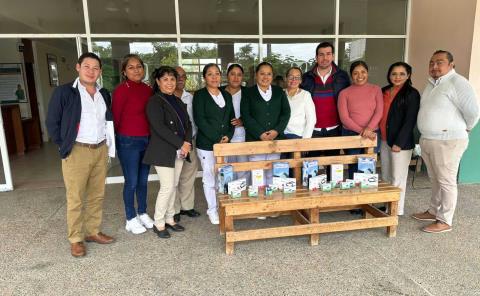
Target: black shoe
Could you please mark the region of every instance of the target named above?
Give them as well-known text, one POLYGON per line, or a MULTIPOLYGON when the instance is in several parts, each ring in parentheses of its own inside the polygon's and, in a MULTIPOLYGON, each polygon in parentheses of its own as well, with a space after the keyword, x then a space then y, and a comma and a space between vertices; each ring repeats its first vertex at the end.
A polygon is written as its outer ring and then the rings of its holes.
POLYGON ((180 215, 188 215, 186 216, 191 217, 193 218, 197 217, 201 215, 199 212, 194 209, 189 209, 191 210, 182 210, 180 211, 180 215))
POLYGON ((181 218, 181 213, 177 213, 179 214, 175 214, 173 218, 174 218, 174 222, 176 223, 180 222, 181 218))
MULTIPOLYGON (((167 229, 167 227, 166 227, 162 230, 158 230, 156 226, 154 224, 153 229, 154 233, 156 233, 158 237, 163 238, 170 238, 171 236, 167 229)), ((166 225, 168 225, 167 223, 166 225)))
POLYGON ((181 232, 185 230, 185 228, 179 224, 175 224, 173 225, 166 223, 165 225, 166 229, 170 229, 175 232, 181 232))

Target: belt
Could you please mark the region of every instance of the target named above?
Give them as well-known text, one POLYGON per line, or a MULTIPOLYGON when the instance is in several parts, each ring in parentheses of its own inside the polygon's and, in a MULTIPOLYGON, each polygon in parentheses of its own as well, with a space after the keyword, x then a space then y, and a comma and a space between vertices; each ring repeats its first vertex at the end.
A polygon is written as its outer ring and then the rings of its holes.
POLYGON ((102 146, 106 143, 106 140, 101 141, 100 143, 94 144, 83 143, 75 141, 75 145, 76 145, 89 148, 92 149, 96 149, 102 146))

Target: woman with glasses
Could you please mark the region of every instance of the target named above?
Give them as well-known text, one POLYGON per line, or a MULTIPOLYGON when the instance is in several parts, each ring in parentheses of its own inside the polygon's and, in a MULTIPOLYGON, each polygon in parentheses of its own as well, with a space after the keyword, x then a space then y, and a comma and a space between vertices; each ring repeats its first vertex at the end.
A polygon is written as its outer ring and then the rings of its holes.
POLYGON ((305 138, 311 138, 316 121, 315 105, 314 104, 310 93, 304 90, 299 88, 302 80, 302 72, 300 68, 296 67, 291 67, 286 73, 287 88, 285 90, 291 110, 290 118, 284 133, 286 139, 305 138))
POLYGON ((408 171, 413 149, 415 145, 413 131, 416 124, 417 116, 419 110, 420 98, 419 92, 412 86, 411 77, 412 70, 411 66, 403 62, 398 62, 391 65, 388 70, 387 76, 388 85, 382 89, 384 105, 383 110, 383 116, 380 122, 381 138, 382 142, 381 147, 381 167, 382 179, 401 189, 401 193, 398 208, 398 215, 404 215, 404 210, 405 194, 408 171))
POLYGON ((221 81, 221 74, 220 69, 217 64, 211 63, 205 66, 202 73, 206 86, 195 92, 193 99, 193 108, 194 120, 198 128, 196 141, 197 149, 197 154, 202 166, 203 174, 202 178, 204 193, 208 207, 207 214, 212 224, 219 224, 219 220, 215 187, 215 158, 213 154, 213 145, 217 143, 227 143, 231 140, 234 133, 235 126, 231 124, 235 117, 234 109, 230 93, 219 88, 221 81))
MULTIPOLYGON (((267 62, 262 62, 256 66, 255 71, 256 85, 246 89, 245 96, 242 100, 241 105, 241 114, 246 131, 246 141, 271 141, 277 139, 284 139, 284 132, 290 117, 290 106, 285 93, 280 87, 271 85, 273 77, 273 68, 271 64, 267 62)), ((274 160, 281 158, 279 153, 271 154, 259 154, 249 156, 249 161, 274 160)), ((265 180, 268 184, 272 184, 272 169, 265 172, 265 180)))

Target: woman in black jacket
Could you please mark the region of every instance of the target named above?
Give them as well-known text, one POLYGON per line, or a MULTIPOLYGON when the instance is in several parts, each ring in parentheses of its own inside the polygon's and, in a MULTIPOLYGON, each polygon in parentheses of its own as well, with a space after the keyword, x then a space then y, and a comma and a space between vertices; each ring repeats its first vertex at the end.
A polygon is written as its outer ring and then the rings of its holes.
POLYGON ((415 126, 420 102, 420 94, 411 84, 411 76, 412 70, 411 66, 403 62, 396 62, 389 67, 387 78, 389 84, 382 89, 384 100, 384 111, 380 124, 382 144, 381 145, 381 163, 382 179, 392 183, 393 185, 401 188, 401 195, 398 207, 398 214, 403 216, 404 210, 405 192, 409 166, 413 149, 415 145, 414 140, 413 130, 415 126))
POLYGON ((174 231, 184 231, 182 226, 174 222, 174 216, 175 212, 174 205, 176 190, 178 183, 184 160, 189 161, 189 153, 191 149, 192 133, 192 126, 188 116, 186 105, 177 97, 173 94, 175 90, 178 74, 173 68, 166 66, 162 66, 154 71, 152 75, 155 80, 153 88, 154 94, 149 100, 146 107, 147 118, 150 126, 150 133, 151 137, 144 156, 144 163, 155 166, 161 185, 158 193, 155 208, 153 231, 161 238, 169 238, 170 235, 167 229, 174 231))

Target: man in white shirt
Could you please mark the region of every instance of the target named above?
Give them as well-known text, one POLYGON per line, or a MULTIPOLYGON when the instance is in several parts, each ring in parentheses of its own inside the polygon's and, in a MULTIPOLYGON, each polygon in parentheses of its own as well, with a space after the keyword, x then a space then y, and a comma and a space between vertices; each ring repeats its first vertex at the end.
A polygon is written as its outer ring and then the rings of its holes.
POLYGON ((49 104, 48 113, 46 123, 51 138, 59 147, 59 151, 62 158, 62 172, 66 189, 68 238, 71 245, 71 254, 75 257, 81 257, 86 255, 84 241, 102 244, 108 244, 114 242, 113 238, 100 232, 102 217, 108 155, 114 156, 113 125, 111 110, 111 99, 108 91, 99 87, 96 82, 101 74, 101 61, 98 56, 92 53, 85 53, 79 57, 76 67, 78 78, 72 83, 65 84, 55 89, 49 104))
POLYGON ((192 148, 190 152, 190 158, 191 162, 184 162, 177 189, 177 192, 175 202, 175 213, 174 218, 175 222, 179 222, 181 218, 180 215, 186 215, 193 218, 200 216, 200 213, 194 209, 194 202, 195 196, 194 185, 198 168, 198 161, 195 146, 195 137, 197 132, 197 128, 194 123, 193 116, 193 109, 192 105, 193 97, 190 93, 184 90, 187 77, 186 73, 182 67, 179 66, 174 69, 178 72, 178 77, 176 87, 174 94, 182 100, 187 106, 187 110, 189 118, 192 123, 192 148))
POLYGON ((420 142, 422 157, 426 165, 432 185, 432 195, 430 205, 427 211, 415 214, 411 217, 423 221, 432 221, 434 222, 421 230, 430 233, 438 233, 451 231, 454 213, 457 200, 457 176, 459 164, 462 156, 468 145, 468 134, 475 126, 479 118, 479 108, 475 92, 467 79, 455 72, 453 58, 450 52, 438 49, 433 55, 429 64, 429 73, 431 77, 421 97, 417 123, 421 135, 420 142))

